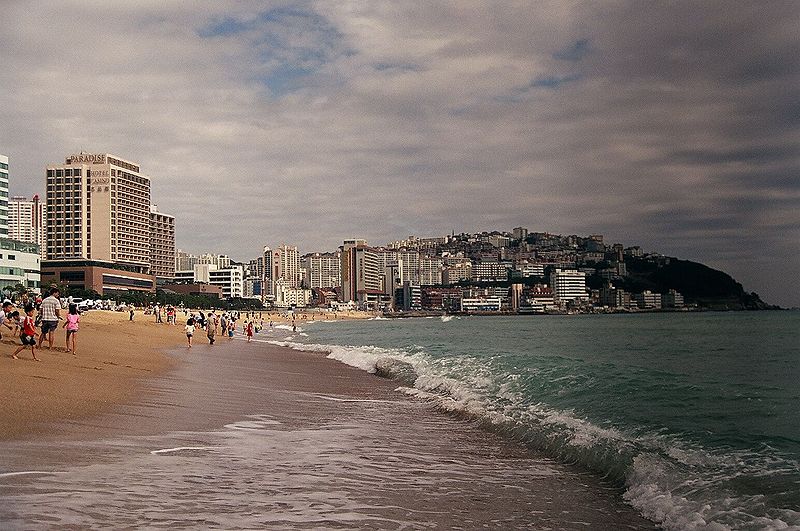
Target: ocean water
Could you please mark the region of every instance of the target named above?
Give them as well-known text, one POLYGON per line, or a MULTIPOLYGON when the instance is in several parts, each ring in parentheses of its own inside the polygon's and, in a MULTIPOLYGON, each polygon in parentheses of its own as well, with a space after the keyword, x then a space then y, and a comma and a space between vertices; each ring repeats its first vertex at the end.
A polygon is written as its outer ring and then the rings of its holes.
POLYGON ((800 529, 800 327, 799 312, 718 313, 436 318, 307 323, 297 332, 274 342, 298 349, 330 352, 329 357, 396 380, 401 391, 436 404, 443 410, 477 421, 490 430, 519 441, 558 460, 579 465, 620 487, 624 500, 649 519, 668 529, 800 529))

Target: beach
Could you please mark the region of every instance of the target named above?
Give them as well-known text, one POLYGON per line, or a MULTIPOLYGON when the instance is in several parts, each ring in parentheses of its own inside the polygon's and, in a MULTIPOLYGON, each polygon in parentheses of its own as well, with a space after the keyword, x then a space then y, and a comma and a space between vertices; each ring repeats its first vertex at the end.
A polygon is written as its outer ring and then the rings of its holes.
POLYGON ((54 333, 54 350, 37 349, 38 363, 32 360, 29 349, 22 351, 17 361, 9 357, 19 344, 19 338, 13 338, 10 331, 3 327, 3 338, 0 344, 0 373, 4 382, 0 389, 0 441, 40 431, 45 423, 62 419, 72 419, 95 415, 131 398, 142 378, 162 373, 172 366, 173 362, 164 351, 183 343, 182 328, 155 324, 153 317, 137 311, 134 322, 129 322, 127 312, 93 311, 83 315, 78 335, 76 356, 64 351, 65 331, 61 327, 54 333))
MULTIPOLYGON (((92 526, 130 527, 143 526, 251 528, 479 528, 653 528, 620 499, 618 489, 577 468, 556 462, 467 421, 440 413, 430 402, 412 399, 396 391, 398 384, 326 358, 324 354, 283 348, 259 341, 220 340, 212 348, 199 337, 191 351, 182 346, 182 327, 135 322, 131 346, 146 332, 169 353, 152 349, 137 362, 92 354, 92 363, 71 360, 68 372, 113 361, 103 380, 109 386, 118 378, 122 392, 97 396, 91 409, 69 409, 70 415, 52 414, 39 420, 34 431, 8 431, 0 445, 0 519, 11 527, 92 526)), ((29 374, 65 363, 67 354, 42 352, 43 363, 23 362, 29 374)), ((87 318, 84 332, 123 329, 127 322, 98 314, 97 323, 87 318)))

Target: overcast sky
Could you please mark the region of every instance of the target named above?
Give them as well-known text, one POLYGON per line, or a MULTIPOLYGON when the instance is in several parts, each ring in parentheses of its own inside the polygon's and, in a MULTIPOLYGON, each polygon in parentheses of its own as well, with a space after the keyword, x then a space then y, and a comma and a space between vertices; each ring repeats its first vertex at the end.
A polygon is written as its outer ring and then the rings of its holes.
POLYGON ((604 234, 608 243, 618 242, 701 262, 724 270, 769 302, 800 306, 800 2, 443 2, 282 2, 130 0, 124 1, 3 1, 0 36, 0 152, 10 157, 12 194, 43 193, 45 166, 77 151, 110 152, 138 163, 152 179, 154 203, 176 217, 177 246, 186 250, 227 253, 242 261, 256 256, 263 245, 294 244, 303 252, 333 250, 347 237, 363 237, 375 245, 410 235, 431 236, 457 231, 510 230, 516 226, 562 234, 604 234))

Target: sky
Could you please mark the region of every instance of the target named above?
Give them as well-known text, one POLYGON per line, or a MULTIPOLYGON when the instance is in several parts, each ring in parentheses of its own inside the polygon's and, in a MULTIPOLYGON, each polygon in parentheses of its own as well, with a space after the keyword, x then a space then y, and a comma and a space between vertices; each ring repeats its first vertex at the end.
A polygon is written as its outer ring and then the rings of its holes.
POLYGON ((240 261, 256 257, 264 245, 296 244, 302 252, 335 250, 345 238, 361 237, 376 245, 414 235, 422 237, 518 227, 559 234, 604 234, 605 240, 704 263, 727 272, 770 304, 800 305, 800 2, 486 2, 454 1, 286 2, 205 0, 191 2, 76 0, 53 2, 4 0, 0 42, 0 152, 10 157, 11 195, 30 195, 44 191, 44 168, 75 152, 111 153, 139 163, 152 180, 152 194, 161 211, 176 215, 176 246, 188 251, 225 253, 240 261))

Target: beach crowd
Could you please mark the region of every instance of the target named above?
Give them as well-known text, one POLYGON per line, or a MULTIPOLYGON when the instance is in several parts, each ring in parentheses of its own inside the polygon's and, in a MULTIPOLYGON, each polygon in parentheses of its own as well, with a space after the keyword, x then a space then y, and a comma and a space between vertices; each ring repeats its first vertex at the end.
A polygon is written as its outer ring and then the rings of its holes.
POLYGON ((0 338, 3 333, 10 334, 12 338, 19 338, 20 346, 10 355, 14 359, 19 359, 19 354, 30 348, 32 360, 41 361, 36 355, 36 350, 43 348, 43 343, 47 340, 47 348, 52 350, 55 340, 55 333, 59 327, 65 330, 65 345, 63 350, 76 355, 77 334, 80 326, 80 315, 76 304, 68 304, 66 310, 62 302, 58 288, 51 288, 46 298, 37 297, 33 299, 27 294, 23 294, 20 300, 16 305, 10 300, 3 301, 0 316, 0 338))

